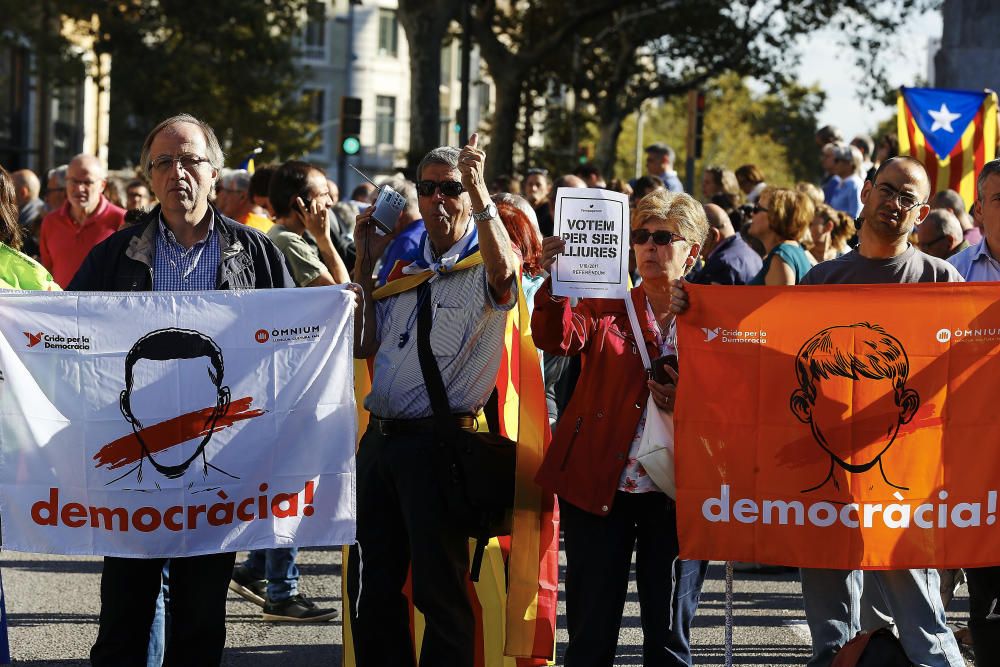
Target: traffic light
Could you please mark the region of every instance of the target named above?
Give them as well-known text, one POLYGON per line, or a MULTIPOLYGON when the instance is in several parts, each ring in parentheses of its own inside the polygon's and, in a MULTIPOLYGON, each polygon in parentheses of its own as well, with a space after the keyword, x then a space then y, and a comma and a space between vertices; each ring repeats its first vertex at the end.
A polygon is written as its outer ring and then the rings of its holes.
POLYGON ((345 155, 355 155, 360 151, 361 145, 360 139, 362 108, 362 99, 355 97, 342 96, 341 101, 340 130, 340 141, 341 153, 345 155))
POLYGON ((704 91, 700 90, 696 92, 695 103, 695 128, 694 155, 696 159, 701 159, 703 150, 703 140, 704 120, 706 97, 704 91))

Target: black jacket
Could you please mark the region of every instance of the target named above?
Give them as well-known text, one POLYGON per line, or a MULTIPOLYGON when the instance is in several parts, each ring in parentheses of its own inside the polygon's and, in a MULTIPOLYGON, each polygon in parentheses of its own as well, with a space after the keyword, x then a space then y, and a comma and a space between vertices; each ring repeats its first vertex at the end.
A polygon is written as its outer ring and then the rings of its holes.
MULTIPOLYGON (((151 291, 153 287, 153 259, 160 209, 158 205, 133 226, 120 230, 93 248, 68 286, 66 291, 151 291)), ((219 233, 221 260, 217 273, 217 289, 254 289, 292 287, 294 283, 289 274, 282 254, 268 238, 256 230, 225 217, 213 208, 215 230, 219 233)))

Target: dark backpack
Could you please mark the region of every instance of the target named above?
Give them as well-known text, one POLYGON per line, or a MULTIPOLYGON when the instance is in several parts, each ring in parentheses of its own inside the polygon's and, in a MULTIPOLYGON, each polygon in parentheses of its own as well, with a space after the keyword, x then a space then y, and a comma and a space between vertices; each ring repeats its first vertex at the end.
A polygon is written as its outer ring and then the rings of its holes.
POLYGON ((912 662, 908 659, 898 638, 888 628, 880 628, 872 632, 860 632, 837 653, 830 667, 912 667, 912 662))

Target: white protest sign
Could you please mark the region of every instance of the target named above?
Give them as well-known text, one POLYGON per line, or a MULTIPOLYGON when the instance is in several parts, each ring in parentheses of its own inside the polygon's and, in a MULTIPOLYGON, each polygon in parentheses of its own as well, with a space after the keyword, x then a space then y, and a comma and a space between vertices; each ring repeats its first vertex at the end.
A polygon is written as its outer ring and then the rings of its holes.
POLYGON ((172 557, 261 548, 348 544, 355 540, 355 442, 357 423, 353 382, 353 297, 340 286, 309 289, 130 293, 0 293, 0 508, 4 548, 18 551, 139 557, 172 557))
POLYGON ((552 270, 552 293, 559 296, 602 298, 624 298, 628 291, 628 259, 629 213, 628 198, 624 194, 598 188, 560 188, 557 192, 555 215, 555 234, 566 243, 564 252, 558 256, 552 270))

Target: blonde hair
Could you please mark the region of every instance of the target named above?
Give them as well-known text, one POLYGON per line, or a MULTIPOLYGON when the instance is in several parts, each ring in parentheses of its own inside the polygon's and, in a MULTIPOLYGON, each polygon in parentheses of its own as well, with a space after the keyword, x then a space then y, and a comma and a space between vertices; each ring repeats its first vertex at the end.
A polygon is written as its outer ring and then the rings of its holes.
POLYGON ((650 221, 672 221, 677 223, 679 233, 691 244, 703 245, 708 234, 709 227, 703 206, 692 197, 684 193, 676 193, 665 190, 656 190, 639 200, 631 220, 631 229, 636 229, 650 221))
POLYGON ((803 229, 808 227, 815 214, 815 207, 810 197, 801 192, 782 188, 766 188, 761 194, 761 198, 767 197, 768 203, 767 215, 770 230, 783 240, 797 240, 802 237, 803 229))

